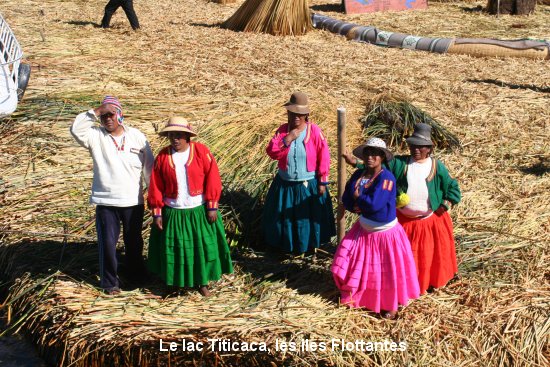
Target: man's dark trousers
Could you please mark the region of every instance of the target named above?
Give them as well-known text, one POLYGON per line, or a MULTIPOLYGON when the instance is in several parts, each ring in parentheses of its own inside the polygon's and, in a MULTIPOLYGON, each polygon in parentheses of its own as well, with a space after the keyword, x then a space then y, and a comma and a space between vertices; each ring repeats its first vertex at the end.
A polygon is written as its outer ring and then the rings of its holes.
POLYGON ((125 247, 125 259, 130 277, 142 276, 145 269, 144 263, 142 255, 143 249, 142 227, 144 211, 144 205, 139 205, 128 207, 119 207, 98 205, 96 208, 96 227, 98 239, 101 288, 108 291, 118 287, 116 247, 120 232, 120 227, 122 222, 123 234, 123 239, 125 247))
POLYGON ((105 7, 105 12, 101 24, 102 28, 108 28, 112 17, 116 10, 120 7, 122 7, 131 25, 134 30, 140 28, 139 22, 133 6, 133 0, 110 0, 105 7))

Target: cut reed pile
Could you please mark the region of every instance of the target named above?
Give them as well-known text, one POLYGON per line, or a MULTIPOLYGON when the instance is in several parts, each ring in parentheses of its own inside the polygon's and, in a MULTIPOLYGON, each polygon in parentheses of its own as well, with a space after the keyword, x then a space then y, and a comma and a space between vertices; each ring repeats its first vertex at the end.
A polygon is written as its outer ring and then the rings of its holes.
MULTIPOLYGON (((90 22, 97 22, 104 2, 54 1, 7 0, 1 11, 12 27, 34 69, 29 89, 17 115, 0 123, 0 256, 6 295, 1 311, 9 311, 12 329, 30 333, 38 345, 60 365, 89 365, 129 361, 144 365, 164 365, 185 360, 188 364, 213 361, 221 365, 268 364, 353 366, 363 364, 416 365, 547 366, 549 359, 549 284, 550 200, 548 196, 550 148, 548 63, 528 60, 476 59, 458 55, 438 55, 354 44, 327 32, 313 31, 301 37, 275 37, 264 34, 230 32, 215 26, 235 12, 240 3, 223 6, 202 0, 139 2, 135 4, 143 29, 132 33, 122 11, 114 16, 111 30, 96 29, 90 22), (181 114, 199 125, 199 138, 211 148, 219 162, 224 182, 223 214, 231 239, 242 247, 259 240, 257 228, 263 196, 276 167, 262 152, 274 129, 286 119, 282 105, 293 90, 304 90, 310 97, 314 118, 326 133, 335 159, 336 107, 346 105, 349 149, 364 140, 359 120, 367 105, 382 93, 400 93, 458 137, 464 148, 458 153, 436 152, 460 183, 465 198, 451 213, 456 225, 460 278, 444 289, 413 302, 395 323, 379 320, 365 312, 338 307, 328 268, 329 256, 315 265, 299 260, 281 264, 267 255, 237 252, 239 271, 214 287, 214 299, 203 300, 192 292, 182 297, 158 298, 159 286, 154 282, 144 290, 127 291, 119 298, 107 298, 98 293, 93 209, 87 204, 91 178, 91 161, 86 151, 72 141, 67 128, 76 114, 97 104, 106 93, 120 96, 128 124, 142 129, 157 152, 165 143, 155 136, 155 126, 171 113, 181 114), (158 339, 169 340, 213 338, 220 336, 241 341, 267 341, 273 349, 273 339, 330 341, 333 336, 348 340, 407 341, 407 352, 258 353, 253 355, 234 353, 160 353, 158 339)), ((349 21, 407 33, 440 37, 457 36, 549 39, 550 10, 542 5, 532 17, 493 17, 461 10, 476 3, 432 4, 427 11, 376 14, 348 17, 349 21), (519 21, 525 28, 511 27, 519 21)), ((339 0, 311 2, 314 11, 335 9, 339 0)))
POLYGON ((303 35, 313 28, 307 0, 246 0, 236 12, 221 25, 225 28, 237 31, 264 33, 280 36, 295 35, 293 36, 303 35))
POLYGON ((404 96, 386 94, 382 94, 372 99, 367 106, 364 115, 360 120, 364 127, 364 135, 367 137, 372 136, 376 136, 385 140, 393 149, 404 149, 406 145, 405 139, 413 134, 415 124, 420 123, 425 123, 432 127, 431 133, 435 148, 452 150, 460 147, 460 143, 457 137, 442 126, 430 116, 420 109, 408 102, 404 96))

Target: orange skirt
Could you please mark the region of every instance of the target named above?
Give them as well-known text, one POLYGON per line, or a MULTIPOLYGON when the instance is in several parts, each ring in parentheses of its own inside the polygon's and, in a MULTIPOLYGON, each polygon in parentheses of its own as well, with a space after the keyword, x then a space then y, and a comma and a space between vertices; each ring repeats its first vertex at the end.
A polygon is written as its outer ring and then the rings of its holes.
POLYGON ((403 227, 410 241, 413 255, 416 266, 420 288, 420 293, 424 294, 430 285, 435 288, 443 287, 457 272, 457 263, 452 221, 447 212, 440 216, 434 213, 429 217, 425 219, 415 219, 404 216, 397 211, 398 221, 403 227))

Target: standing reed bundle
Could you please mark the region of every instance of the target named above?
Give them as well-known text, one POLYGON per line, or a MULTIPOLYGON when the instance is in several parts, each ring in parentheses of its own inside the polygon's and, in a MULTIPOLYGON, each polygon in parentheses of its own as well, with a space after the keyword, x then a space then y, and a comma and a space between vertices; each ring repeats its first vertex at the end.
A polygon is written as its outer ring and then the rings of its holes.
POLYGON ((418 123, 426 123, 432 127, 432 139, 438 149, 451 149, 460 148, 461 144, 457 137, 449 131, 428 114, 406 100, 404 97, 396 95, 383 93, 377 96, 367 105, 364 116, 359 119, 364 128, 364 134, 366 137, 373 136, 379 137, 387 141, 389 145, 395 148, 399 147, 403 148, 405 144, 405 138, 412 135, 414 125, 418 123))
POLYGON ((296 35, 301 35, 312 29, 312 24, 307 0, 247 0, 242 5, 230 18, 223 23, 223 27, 236 31, 240 31, 262 33, 266 33, 279 36, 296 35))

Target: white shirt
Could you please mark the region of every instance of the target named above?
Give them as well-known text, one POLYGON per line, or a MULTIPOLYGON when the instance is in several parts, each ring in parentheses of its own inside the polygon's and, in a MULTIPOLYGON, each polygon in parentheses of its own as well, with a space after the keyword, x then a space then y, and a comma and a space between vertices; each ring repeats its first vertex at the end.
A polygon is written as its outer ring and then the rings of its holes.
POLYGON ((432 166, 432 158, 428 157, 428 159, 422 163, 418 163, 411 159, 407 166, 407 176, 408 188, 407 193, 411 202, 404 207, 399 209, 402 214, 409 217, 429 216, 432 212, 430 207, 428 187, 427 186, 426 179, 430 174, 432 166))
POLYGON ((148 142, 144 135, 137 129, 125 126, 123 136, 115 138, 101 126, 93 126, 97 119, 93 110, 78 114, 70 129, 71 134, 80 145, 89 150, 93 160, 93 181, 90 202, 97 205, 124 207, 143 204, 143 186, 142 173, 146 184, 148 186, 154 161, 154 157, 148 142), (117 143, 113 142, 113 137, 117 143))
POLYGON ((366 218, 360 215, 359 220, 360 224, 363 229, 367 232, 371 233, 372 232, 380 232, 385 231, 394 227, 398 222, 397 218, 396 218, 390 222, 387 223, 374 221, 366 218))
POLYGON ((186 165, 190 152, 189 146, 186 151, 180 152, 172 151, 172 159, 175 166, 176 176, 178 188, 178 195, 176 199, 165 197, 163 200, 165 204, 173 208, 181 209, 185 209, 197 207, 204 203, 204 199, 202 194, 194 196, 190 196, 187 181, 187 170, 186 165))

